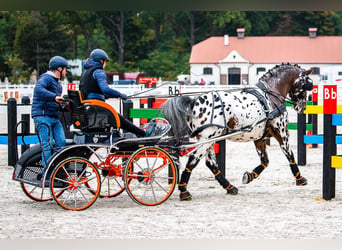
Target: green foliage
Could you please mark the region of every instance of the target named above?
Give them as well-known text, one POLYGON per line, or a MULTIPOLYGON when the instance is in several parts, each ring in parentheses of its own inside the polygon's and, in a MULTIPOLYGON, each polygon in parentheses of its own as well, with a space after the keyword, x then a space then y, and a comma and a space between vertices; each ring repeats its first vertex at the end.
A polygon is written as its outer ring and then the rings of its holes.
POLYGON ((148 59, 140 60, 139 65, 140 71, 145 72, 147 76, 154 77, 160 77, 162 76, 164 80, 175 80, 178 74, 189 71, 188 58, 189 60, 189 54, 179 54, 174 51, 165 51, 155 50, 148 55, 148 59))
POLYGON ((145 72, 147 76, 160 77, 166 80, 175 80, 177 75, 181 73, 189 73, 189 58, 191 50, 191 45, 202 41, 212 36, 222 36, 226 34, 236 36, 236 28, 245 28, 246 36, 283 35, 299 35, 308 36, 308 27, 317 27, 319 35, 342 35, 342 12, 326 11, 313 12, 299 11, 198 11, 195 12, 181 11, 103 11, 99 12, 91 11, 57 11, 49 12, 27 11, 0 11, 0 75, 9 76, 16 81, 27 78, 27 72, 31 72, 38 67, 38 74, 45 72, 49 59, 55 55, 61 55, 68 59, 86 59, 93 48, 101 48, 108 52, 111 59, 106 68, 108 72, 123 72, 136 71, 145 72), (20 70, 13 70, 14 66, 10 62, 21 59, 24 64, 20 70))
POLYGON ((48 63, 51 57, 56 55, 65 56, 64 54, 69 43, 63 26, 58 23, 49 13, 33 12, 21 18, 16 30, 14 44, 14 52, 18 54, 26 64, 28 66, 28 70, 32 70, 38 67, 39 73, 45 72, 48 68, 48 63))
POLYGON ((7 54, 5 55, 4 56, 4 63, 7 64, 11 72, 11 76, 9 77, 9 81, 12 83, 20 83, 28 79, 30 72, 26 70, 25 69, 25 63, 19 58, 18 54, 7 54))

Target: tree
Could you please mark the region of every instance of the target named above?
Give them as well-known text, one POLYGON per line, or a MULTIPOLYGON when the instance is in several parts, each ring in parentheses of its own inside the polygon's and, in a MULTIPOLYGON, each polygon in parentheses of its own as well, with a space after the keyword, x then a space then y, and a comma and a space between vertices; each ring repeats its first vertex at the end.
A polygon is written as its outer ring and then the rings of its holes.
POLYGON ((18 83, 22 81, 27 79, 30 73, 26 70, 25 69, 25 64, 22 59, 19 58, 18 54, 6 54, 4 57, 4 63, 7 64, 11 72, 11 77, 10 75, 9 79, 11 83, 18 83))
POLYGON ((58 55, 66 57, 65 54, 70 43, 70 36, 68 35, 69 27, 66 25, 61 25, 58 18, 56 18, 55 13, 40 12, 34 11, 20 18, 20 22, 17 27, 15 35, 14 46, 14 52, 20 56, 27 66, 30 71, 37 68, 37 75, 48 69, 48 62, 52 56, 58 55))
POLYGON ((118 12, 104 12, 100 15, 103 19, 104 28, 105 28, 107 34, 115 41, 116 45, 117 48, 116 53, 118 56, 118 63, 122 65, 124 62, 125 43, 124 34, 124 19, 125 19, 123 10, 118 12))

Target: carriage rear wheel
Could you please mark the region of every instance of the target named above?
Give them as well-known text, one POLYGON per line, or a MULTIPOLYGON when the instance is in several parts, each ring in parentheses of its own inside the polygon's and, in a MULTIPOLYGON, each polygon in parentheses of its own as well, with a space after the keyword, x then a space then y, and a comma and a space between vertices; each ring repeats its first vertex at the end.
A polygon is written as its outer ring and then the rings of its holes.
POLYGON ((53 199, 63 208, 69 210, 83 210, 91 206, 96 200, 99 195, 101 187, 101 183, 100 176, 96 167, 88 160, 80 157, 71 157, 63 161, 57 165, 52 173, 50 181, 50 188, 53 199))
MULTIPOLYGON (((36 186, 22 182, 20 182, 21 189, 22 189, 26 196, 35 201, 41 202, 53 200, 53 199, 49 190, 40 186, 36 186)), ((27 178, 36 178, 37 175, 42 172, 43 166, 42 168, 41 161, 41 155, 42 154, 38 153, 30 157, 30 158, 25 164, 25 169, 24 173, 27 178)), ((59 195, 61 194, 56 194, 59 195)))
POLYGON ((51 195, 49 190, 46 188, 43 189, 42 187, 30 185, 23 182, 20 183, 20 184, 23 191, 30 199, 40 202, 49 201, 53 199, 51 195))
POLYGON ((167 200, 173 192, 177 183, 178 177, 178 171, 173 161, 168 153, 163 149, 156 147, 145 147, 138 150, 130 156, 124 171, 124 177, 125 187, 128 194, 133 200, 139 204, 149 206, 159 205, 167 200))

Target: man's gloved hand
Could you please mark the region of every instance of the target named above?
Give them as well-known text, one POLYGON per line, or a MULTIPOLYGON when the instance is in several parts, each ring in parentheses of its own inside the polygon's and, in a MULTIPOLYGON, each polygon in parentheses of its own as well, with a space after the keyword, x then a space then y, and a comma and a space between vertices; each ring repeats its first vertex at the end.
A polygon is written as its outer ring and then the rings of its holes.
POLYGON ((123 100, 127 100, 127 95, 123 93, 121 93, 120 98, 123 100))

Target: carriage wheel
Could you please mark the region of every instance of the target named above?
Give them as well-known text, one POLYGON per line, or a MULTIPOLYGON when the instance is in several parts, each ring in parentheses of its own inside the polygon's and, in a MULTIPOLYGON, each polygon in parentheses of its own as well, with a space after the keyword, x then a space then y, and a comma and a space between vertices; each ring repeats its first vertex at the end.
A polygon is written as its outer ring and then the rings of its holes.
POLYGON ((39 186, 33 186, 29 184, 26 184, 23 182, 20 183, 22 189, 27 196, 32 200, 40 202, 49 201, 53 199, 51 195, 51 194, 47 188, 37 187, 39 186))
POLYGON ((94 165, 86 159, 79 157, 71 157, 58 164, 55 168, 51 176, 50 183, 50 188, 53 199, 62 207, 69 210, 83 210, 91 206, 96 200, 99 195, 101 187, 101 182, 99 172, 94 165))
POLYGON ((139 204, 150 206, 158 205, 166 201, 171 195, 177 183, 178 173, 176 166, 168 153, 162 149, 157 147, 145 147, 136 151, 129 159, 126 168, 125 166, 124 176, 125 188, 131 198, 139 204))
MULTIPOLYGON (((113 197, 117 196, 122 193, 125 189, 124 183, 122 178, 123 176, 124 162, 127 158, 122 155, 118 154, 108 154, 108 148, 100 148, 95 151, 97 152, 90 156, 89 161, 93 163, 97 168, 100 174, 101 178, 101 190, 100 195, 99 193, 100 198, 107 197, 113 197)), ((89 191, 94 192, 90 187, 89 191)))
MULTIPOLYGON (((53 199, 50 192, 47 188, 43 188, 39 186, 35 186, 21 182, 20 184, 23 191, 30 199, 40 202, 49 201, 53 199)), ((41 160, 41 154, 40 153, 33 155, 25 164, 25 174, 33 176, 35 178, 42 171, 41 160)), ((56 194, 59 195, 61 194, 56 194)))

